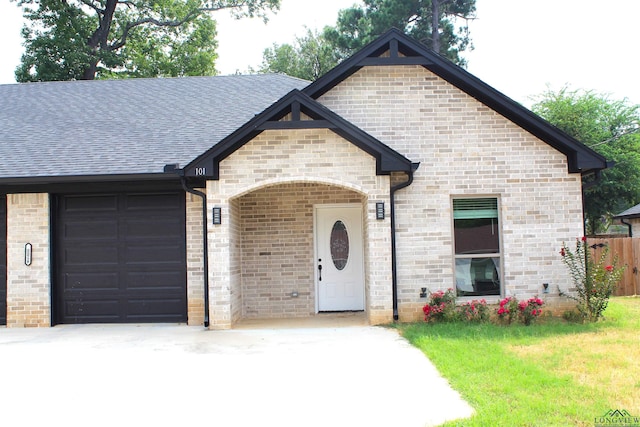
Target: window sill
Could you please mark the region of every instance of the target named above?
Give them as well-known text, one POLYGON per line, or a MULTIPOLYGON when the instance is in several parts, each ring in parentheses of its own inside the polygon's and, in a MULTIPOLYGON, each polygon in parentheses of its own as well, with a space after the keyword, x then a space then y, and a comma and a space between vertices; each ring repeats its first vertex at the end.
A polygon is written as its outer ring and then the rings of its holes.
POLYGON ((495 305, 499 304, 499 303, 502 298, 500 295, 488 295, 486 296, 462 296, 456 298, 456 305, 460 305, 465 304, 472 301, 478 301, 484 299, 488 305, 495 305))

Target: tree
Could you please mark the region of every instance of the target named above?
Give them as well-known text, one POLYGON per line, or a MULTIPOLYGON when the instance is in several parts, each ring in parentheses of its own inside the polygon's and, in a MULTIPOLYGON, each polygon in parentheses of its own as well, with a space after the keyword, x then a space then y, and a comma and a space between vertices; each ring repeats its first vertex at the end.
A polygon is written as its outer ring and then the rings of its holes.
POLYGON ((263 53, 263 61, 259 72, 266 73, 272 72, 277 73, 281 73, 307 80, 313 81, 331 69, 339 62, 340 58, 338 54, 329 43, 325 40, 323 34, 308 29, 305 37, 296 37, 295 45, 285 44, 280 45, 275 44, 270 48, 265 49, 263 53))
POLYGON ((600 178, 596 180, 587 176, 584 180, 585 213, 586 229, 588 234, 594 234, 605 231, 610 222, 611 216, 640 202, 640 105, 631 105, 625 100, 611 100, 608 96, 594 93, 590 91, 571 91, 566 87, 557 92, 549 90, 538 97, 532 110, 557 127, 601 154, 606 158, 615 162, 615 166, 602 172, 600 178))
POLYGON ((398 28, 459 65, 465 66, 466 62, 459 54, 471 46, 468 21, 475 18, 475 0, 364 0, 364 7, 356 6, 340 11, 336 28, 326 27, 323 35, 340 53, 342 57, 347 57, 392 27, 398 28))
POLYGON ((224 9, 231 9, 238 18, 245 16, 265 16, 266 10, 277 10, 281 0, 15 0, 23 7, 24 17, 30 22, 22 29, 25 51, 21 63, 15 71, 18 82, 35 81, 91 79, 98 77, 147 77, 193 75, 209 75, 215 73, 216 28, 209 13, 224 9))
POLYGON ((459 65, 465 66, 466 62, 459 54, 471 46, 468 28, 469 20, 474 19, 475 7, 475 0, 364 0, 364 7, 356 6, 339 11, 336 27, 326 26, 321 33, 308 31, 306 37, 298 38, 294 44, 275 45, 264 51, 261 72, 282 72, 305 79, 314 80, 325 72, 369 43, 392 27, 400 28, 407 34, 430 46, 435 50, 459 65), (460 26, 461 19, 465 22, 460 26))

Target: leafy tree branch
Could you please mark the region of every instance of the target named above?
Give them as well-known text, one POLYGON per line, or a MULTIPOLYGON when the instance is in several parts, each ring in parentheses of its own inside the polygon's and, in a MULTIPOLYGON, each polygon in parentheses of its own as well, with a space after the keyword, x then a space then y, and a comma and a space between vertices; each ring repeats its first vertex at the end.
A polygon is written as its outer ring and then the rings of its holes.
POLYGON ((607 96, 588 91, 573 91, 566 87, 556 92, 549 90, 537 97, 532 110, 579 141, 592 148, 608 159, 615 161, 615 166, 602 172, 598 181, 589 176, 584 178, 585 217, 587 234, 594 234, 606 231, 612 216, 640 202, 640 105, 631 105, 625 100, 612 100, 607 96))
POLYGON ((223 10, 230 10, 236 18, 259 16, 266 20, 266 12, 279 10, 280 0, 52 0, 17 0, 28 22, 22 30, 25 50, 20 66, 16 70, 16 77, 19 82, 30 81, 92 79, 101 77, 142 77, 215 74, 216 53, 216 26, 211 14, 223 10))
POLYGON ((261 72, 281 72, 309 80, 315 79, 392 27, 398 28, 459 65, 466 66, 466 61, 460 54, 466 50, 472 48, 468 24, 470 20, 475 19, 475 0, 363 0, 364 6, 354 6, 340 11, 335 26, 327 26, 320 32, 312 32, 308 30, 304 37, 298 37, 293 44, 276 45, 264 51, 261 72), (459 25, 458 19, 465 19, 465 24, 459 25))

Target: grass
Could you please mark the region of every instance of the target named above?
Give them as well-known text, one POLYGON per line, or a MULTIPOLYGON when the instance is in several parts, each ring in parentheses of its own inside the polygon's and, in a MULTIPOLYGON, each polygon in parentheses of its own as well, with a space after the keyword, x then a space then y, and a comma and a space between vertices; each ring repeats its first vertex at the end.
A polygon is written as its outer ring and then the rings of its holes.
POLYGON ((611 409, 626 409, 631 415, 640 416, 640 298, 618 297, 611 300, 603 321, 596 324, 572 324, 556 318, 547 317, 532 326, 454 323, 434 324, 407 324, 398 326, 402 333, 411 343, 422 350, 451 384, 474 408, 476 413, 472 418, 444 424, 448 426, 594 426, 594 417, 599 417, 611 409))

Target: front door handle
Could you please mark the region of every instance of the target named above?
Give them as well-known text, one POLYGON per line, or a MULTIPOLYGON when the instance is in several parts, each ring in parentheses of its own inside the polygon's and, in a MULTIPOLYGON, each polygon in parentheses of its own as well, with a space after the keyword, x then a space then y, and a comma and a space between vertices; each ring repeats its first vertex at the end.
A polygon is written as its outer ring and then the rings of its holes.
POLYGON ((319 280, 320 281, 322 281, 322 265, 319 263, 323 260, 319 259, 318 262, 319 262, 318 266, 319 280))

